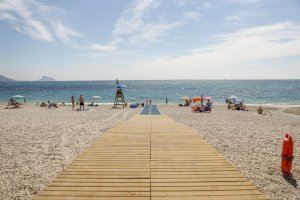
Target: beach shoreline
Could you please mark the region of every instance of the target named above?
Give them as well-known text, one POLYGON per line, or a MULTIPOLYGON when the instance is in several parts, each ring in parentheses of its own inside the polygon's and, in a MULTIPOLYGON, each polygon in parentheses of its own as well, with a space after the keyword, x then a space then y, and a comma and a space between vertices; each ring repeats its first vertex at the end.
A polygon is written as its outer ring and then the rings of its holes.
MULTIPOLYGON (((259 106, 274 107, 283 108, 296 107, 300 107, 300 103, 245 103, 245 105, 252 106, 259 106)), ((45 101, 26 101, 25 105, 27 104, 31 105, 35 105, 38 103, 47 102, 45 101)), ((112 102, 100 102, 96 104, 103 105, 112 105, 114 104, 113 100, 112 102)), ((156 102, 154 101, 152 102, 156 105, 166 105, 165 101, 156 102)), ((176 106, 183 102, 178 101, 178 103, 170 102, 168 102, 168 105, 176 106)), ((69 106, 72 104, 69 102, 61 101, 57 101, 56 103, 61 104, 62 102, 69 106)), ((221 106, 227 105, 226 103, 222 103, 215 102, 212 104, 216 105, 221 106)), ((0 106, 7 105, 8 101, 0 101, 0 106)), ((144 102, 128 101, 128 104, 135 103, 142 103, 144 102)), ((86 101, 85 104, 89 104, 92 102, 90 101, 86 101)))
MULTIPOLYGON (((286 115, 290 115, 292 116, 296 115, 300 115, 300 104, 275 104, 271 103, 263 104, 254 104, 248 103, 250 104, 245 104, 249 109, 254 110, 260 106, 264 108, 266 112, 286 115)), ((20 106, 22 107, 27 105, 39 107, 39 102, 33 103, 35 102, 27 102, 23 105, 20 106)), ((63 107, 70 107, 71 103, 68 102, 64 103, 66 105, 62 105, 62 102, 57 102, 58 106, 63 107)), ((96 103, 100 106, 113 106, 114 102, 110 102, 108 103, 96 103)), ((227 103, 213 103, 213 106, 227 107, 227 103)), ((3 107, 7 106, 7 102, 0 102, 0 108, 3 107)), ((87 108, 94 108, 91 106, 87 106, 92 102, 85 102, 86 109, 87 108)), ((163 103, 155 103, 155 105, 161 106, 165 106, 167 104, 163 103)), ((174 103, 168 103, 169 106, 178 106, 178 104, 174 103)), ((128 102, 128 105, 136 103, 137 102, 128 102)))

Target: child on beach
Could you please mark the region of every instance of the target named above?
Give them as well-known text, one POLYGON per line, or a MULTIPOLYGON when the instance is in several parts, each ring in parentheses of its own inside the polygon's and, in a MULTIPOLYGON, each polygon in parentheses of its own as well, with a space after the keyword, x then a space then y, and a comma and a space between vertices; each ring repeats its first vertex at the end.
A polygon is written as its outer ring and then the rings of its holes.
POLYGON ((74 96, 72 96, 71 99, 72 109, 74 110, 75 103, 74 96))
POLYGON ((82 106, 84 111, 84 99, 82 95, 80 95, 79 98, 80 109, 79 109, 81 112, 81 108, 82 106))

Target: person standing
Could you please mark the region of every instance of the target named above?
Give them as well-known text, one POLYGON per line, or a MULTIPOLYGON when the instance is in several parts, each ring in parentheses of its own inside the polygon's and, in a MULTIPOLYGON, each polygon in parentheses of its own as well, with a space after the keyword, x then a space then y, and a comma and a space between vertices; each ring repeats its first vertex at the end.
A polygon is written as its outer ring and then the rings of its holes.
POLYGON ((71 99, 72 108, 74 111, 75 101, 74 96, 72 96, 71 99))
POLYGON ((166 107, 168 103, 168 98, 166 96, 166 107))
POLYGON ((80 111, 82 106, 84 111, 84 99, 82 95, 80 95, 79 99, 80 109, 80 111))

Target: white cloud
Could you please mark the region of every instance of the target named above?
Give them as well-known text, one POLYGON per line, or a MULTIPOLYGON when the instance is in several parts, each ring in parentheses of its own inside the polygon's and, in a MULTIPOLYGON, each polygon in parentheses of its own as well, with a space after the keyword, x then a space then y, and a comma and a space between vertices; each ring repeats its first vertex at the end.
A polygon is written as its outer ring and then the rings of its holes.
POLYGON ((128 40, 133 43, 137 43, 145 41, 156 41, 160 40, 157 38, 161 38, 167 34, 166 32, 171 29, 178 27, 182 25, 182 22, 172 22, 174 23, 164 24, 146 24, 145 26, 141 27, 141 30, 137 33, 129 37, 128 40))
POLYGON ((7 21, 16 31, 23 33, 29 36, 34 39, 52 42, 58 39, 65 43, 69 45, 73 44, 72 38, 81 37, 81 34, 77 32, 63 23, 59 16, 63 10, 40 2, 36 0, 25 1, 19 0, 9 0, 0 2, 0 19, 7 21))
POLYGON ((55 31, 57 37, 61 40, 66 44, 71 45, 75 44, 74 43, 72 40, 73 37, 82 37, 82 35, 74 30, 72 28, 68 27, 60 22, 61 21, 57 21, 53 23, 55 31))
POLYGON ((188 11, 190 12, 185 12, 184 14, 184 18, 194 20, 198 20, 199 19, 201 15, 200 12, 192 11, 188 11))
POLYGON ((150 60, 146 59, 138 61, 135 69, 143 71, 146 73, 151 73, 158 70, 161 74, 174 73, 180 76, 180 74, 184 74, 188 71, 192 74, 201 74, 201 77, 197 76, 198 78, 213 77, 223 78, 228 71, 234 71, 237 69, 245 69, 244 66, 249 66, 253 62, 258 62, 270 59, 282 58, 292 56, 300 56, 300 26, 290 21, 286 22, 269 25, 243 29, 239 31, 227 34, 214 36, 220 42, 195 50, 189 55, 170 57, 162 57, 150 60), (149 72, 146 70, 151 69, 149 72))
POLYGON ((0 19, 3 20, 16 20, 16 18, 11 14, 7 12, 1 12, 0 15, 0 19))
POLYGON ((121 15, 118 19, 115 25, 115 29, 113 33, 122 35, 123 34, 129 34, 135 31, 139 30, 139 29, 144 23, 143 19, 142 19, 147 12, 152 8, 156 6, 157 6, 157 4, 156 0, 136 0, 132 2, 131 2, 129 6, 123 11, 121 15))
POLYGON ((265 0, 225 0, 229 3, 235 3, 240 4, 255 3, 259 3, 263 1, 267 1, 265 0))
POLYGON ((179 7, 183 7, 187 5, 191 0, 176 0, 174 1, 176 6, 179 7))
POLYGON ((124 40, 121 38, 115 38, 108 43, 104 45, 103 44, 91 43, 88 45, 87 44, 87 48, 93 50, 97 51, 97 56, 99 53, 100 50, 103 53, 108 53, 114 51, 118 49, 118 44, 122 42, 124 40))
POLYGON ((0 9, 1 19, 8 21, 12 26, 13 28, 19 32, 25 33, 26 34, 35 39, 43 40, 48 41, 53 41, 53 37, 50 30, 49 29, 42 21, 37 19, 31 8, 36 5, 35 1, 29 1, 29 4, 24 1, 14 0, 10 0, 12 1, 6 1, 0 2, 0 9))
POLYGON ((263 11, 244 10, 241 10, 239 11, 234 14, 230 15, 226 17, 225 16, 225 20, 233 22, 240 22, 244 20, 246 18, 261 18, 266 16, 266 13, 263 11))
POLYGON ((204 10, 211 8, 211 4, 208 2, 204 2, 202 8, 204 10))
POLYGON ((117 48, 116 46, 112 45, 108 44, 110 45, 93 44, 90 44, 88 47, 88 48, 93 50, 102 51, 106 52, 116 50, 117 48))
POLYGON ((167 35, 168 35, 170 31, 186 24, 190 21, 198 20, 201 14, 200 11, 210 8, 210 4, 206 2, 202 2, 190 0, 172 1, 142 0, 135 0, 128 5, 128 6, 121 14, 115 24, 115 28, 113 32, 115 36, 122 37, 123 39, 135 44, 137 43, 159 41, 167 35), (182 7, 175 16, 170 10, 164 9, 167 7, 174 6, 174 4, 178 7, 182 7))
POLYGON ((238 15, 231 15, 226 17, 225 16, 225 20, 232 21, 242 21, 242 16, 238 15))

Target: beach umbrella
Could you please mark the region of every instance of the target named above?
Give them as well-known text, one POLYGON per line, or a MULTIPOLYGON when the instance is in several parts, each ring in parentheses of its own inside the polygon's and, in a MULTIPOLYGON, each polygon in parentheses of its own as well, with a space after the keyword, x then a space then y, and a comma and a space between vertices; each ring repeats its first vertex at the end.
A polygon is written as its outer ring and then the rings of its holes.
POLYGON ((91 99, 101 99, 103 97, 98 96, 95 96, 91 97, 91 99))
POLYGON ((127 86, 123 84, 118 84, 117 88, 122 89, 122 88, 126 88, 127 86))
POLYGON ((194 102, 200 102, 202 99, 202 97, 195 97, 191 100, 194 102))
POLYGON ((238 97, 234 95, 231 96, 226 99, 227 101, 228 102, 236 105, 242 103, 242 100, 238 97))
POLYGON ((207 100, 212 101, 213 99, 211 98, 213 97, 207 96, 203 98, 203 100, 207 100))
POLYGON ((189 100, 191 98, 187 96, 182 96, 181 99, 185 100, 189 100))
POLYGON ((24 96, 19 95, 16 95, 12 96, 12 98, 16 98, 17 100, 17 98, 20 99, 24 99, 24 96))
POLYGON ((20 95, 15 95, 10 98, 13 99, 20 103, 22 103, 18 101, 21 100, 25 103, 26 101, 25 97, 20 95))
POLYGON ((227 98, 229 99, 240 99, 240 98, 234 95, 233 95, 229 97, 227 98))

